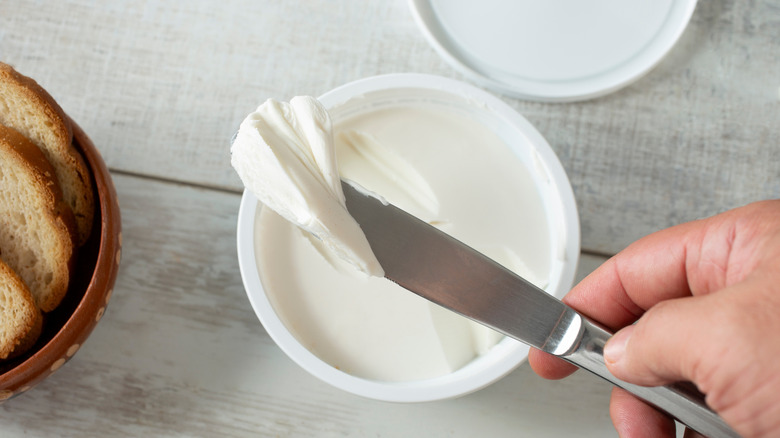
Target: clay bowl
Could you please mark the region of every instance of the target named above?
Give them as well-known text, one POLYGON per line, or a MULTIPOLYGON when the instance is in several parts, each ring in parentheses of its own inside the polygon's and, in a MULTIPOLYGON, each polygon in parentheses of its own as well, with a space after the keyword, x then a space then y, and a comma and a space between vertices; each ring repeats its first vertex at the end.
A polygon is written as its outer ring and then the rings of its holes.
POLYGON ((0 401, 5 401, 26 391, 55 372, 74 356, 102 317, 112 293, 120 259, 121 235, 121 223, 115 188, 107 168, 95 146, 81 128, 73 122, 74 144, 80 152, 91 171, 96 203, 95 216, 92 233, 85 245, 80 248, 68 292, 59 307, 44 316, 44 325, 42 333, 35 345, 26 353, 16 358, 0 363, 0 401))

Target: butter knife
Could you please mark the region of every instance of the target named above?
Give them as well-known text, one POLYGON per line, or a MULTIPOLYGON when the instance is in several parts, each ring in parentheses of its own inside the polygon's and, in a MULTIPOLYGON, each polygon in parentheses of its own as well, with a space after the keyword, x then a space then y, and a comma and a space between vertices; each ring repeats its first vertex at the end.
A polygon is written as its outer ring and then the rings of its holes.
POLYGON ((347 209, 363 230, 374 253, 384 270, 386 278, 433 302, 531 346, 566 360, 628 391, 668 414, 695 431, 711 438, 740 436, 705 404, 703 395, 691 384, 686 382, 658 387, 643 387, 619 380, 607 370, 603 357, 603 347, 612 334, 562 302, 478 252, 434 227, 348 183, 342 182, 347 209))

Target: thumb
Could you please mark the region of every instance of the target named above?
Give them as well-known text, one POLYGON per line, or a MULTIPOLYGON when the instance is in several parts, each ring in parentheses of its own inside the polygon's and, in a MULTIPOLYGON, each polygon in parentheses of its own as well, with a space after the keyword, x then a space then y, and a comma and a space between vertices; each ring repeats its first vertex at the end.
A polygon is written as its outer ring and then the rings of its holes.
POLYGON ((696 382, 697 374, 703 371, 699 367, 710 362, 703 357, 709 357, 713 350, 718 348, 718 337, 713 337, 712 328, 717 326, 712 320, 714 313, 706 310, 706 297, 690 297, 661 302, 651 308, 633 325, 621 329, 605 344, 604 357, 607 367, 613 375, 627 382, 647 386, 656 386, 684 380, 696 382))
POLYGON ((663 301, 650 308, 636 323, 617 332, 604 346, 604 358, 608 369, 615 377, 630 383, 646 386, 657 386, 679 381, 692 381, 706 397, 706 403, 743 436, 780 436, 780 404, 777 396, 780 392, 780 378, 777 373, 777 359, 780 355, 780 338, 773 336, 780 331, 780 319, 776 310, 780 307, 780 292, 766 278, 754 275, 746 281, 711 294, 663 301))

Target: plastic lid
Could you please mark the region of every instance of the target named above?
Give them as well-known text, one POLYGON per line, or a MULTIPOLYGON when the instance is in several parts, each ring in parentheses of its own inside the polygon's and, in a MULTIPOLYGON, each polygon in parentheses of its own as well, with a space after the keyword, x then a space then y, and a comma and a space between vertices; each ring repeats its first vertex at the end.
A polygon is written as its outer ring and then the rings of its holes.
POLYGON ((419 25, 430 42, 445 60, 478 84, 508 95, 524 99, 544 101, 569 101, 582 100, 607 94, 631 83, 653 68, 675 44, 684 30, 695 8, 696 0, 543 0, 480 0, 410 0, 410 6, 419 25))

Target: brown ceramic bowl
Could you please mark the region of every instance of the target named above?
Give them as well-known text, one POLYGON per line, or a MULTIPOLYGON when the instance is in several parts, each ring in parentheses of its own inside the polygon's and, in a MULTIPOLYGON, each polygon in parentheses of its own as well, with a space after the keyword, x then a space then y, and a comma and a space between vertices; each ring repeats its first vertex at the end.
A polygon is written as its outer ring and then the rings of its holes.
POLYGON ((4 401, 24 392, 56 371, 76 353, 102 317, 112 293, 120 259, 121 235, 121 223, 115 188, 107 168, 95 146, 81 128, 73 122, 74 144, 81 153, 91 171, 96 203, 94 223, 91 236, 80 249, 67 295, 55 310, 45 315, 43 331, 35 345, 23 355, 0 363, 0 401, 4 401))

